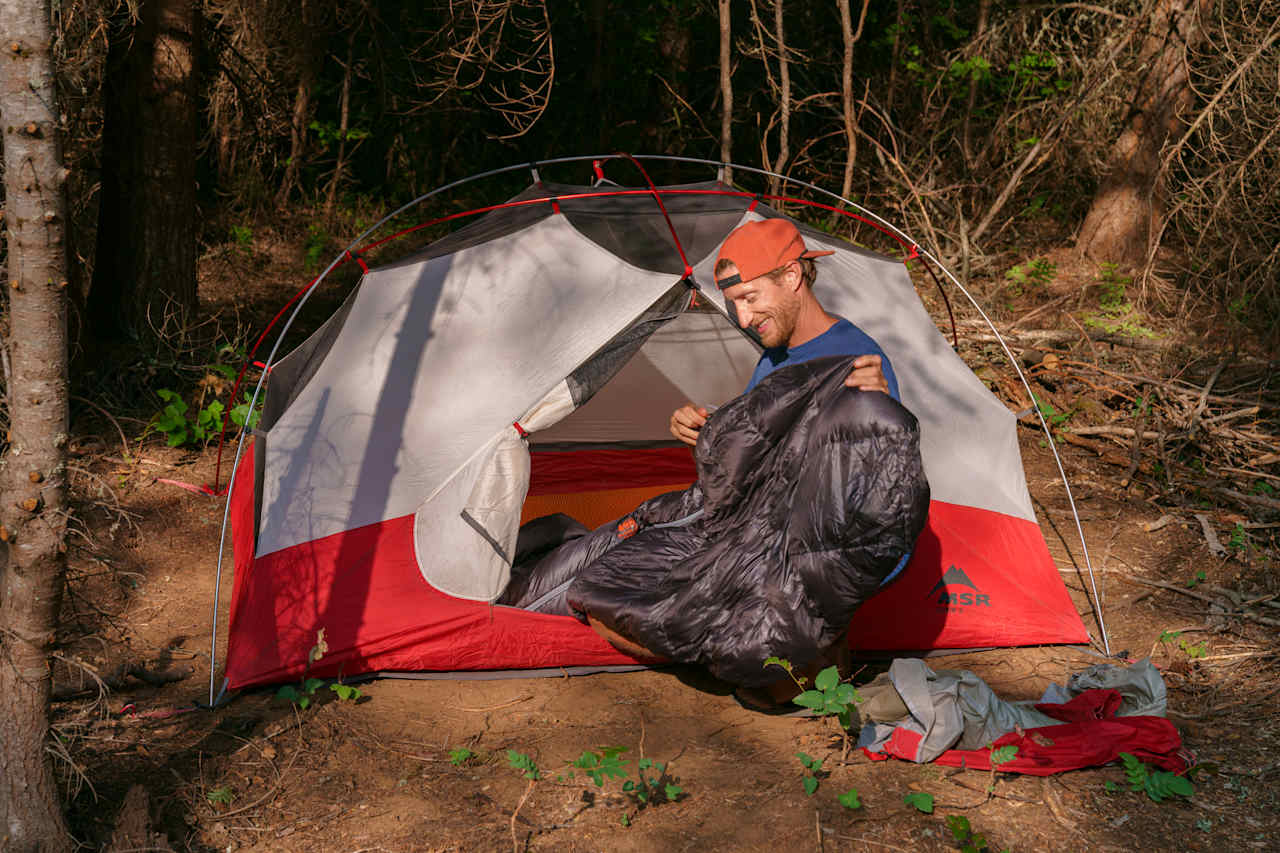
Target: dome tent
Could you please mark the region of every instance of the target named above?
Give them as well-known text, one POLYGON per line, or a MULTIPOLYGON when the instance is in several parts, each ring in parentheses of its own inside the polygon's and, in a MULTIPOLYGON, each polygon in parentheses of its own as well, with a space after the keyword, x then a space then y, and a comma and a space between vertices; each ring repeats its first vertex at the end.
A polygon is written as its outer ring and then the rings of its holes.
MULTIPOLYGON (((564 510, 590 526, 616 518, 649 496, 685 486, 695 477, 691 456, 667 433, 667 415, 687 399, 715 405, 740 394, 759 354, 759 346, 731 321, 710 272, 718 248, 730 231, 746 220, 782 215, 754 196, 718 182, 655 188, 556 185, 540 182, 409 257, 369 270, 331 320, 268 371, 263 416, 236 469, 228 506, 236 566, 225 678, 235 688, 296 678, 369 672, 533 669, 635 663, 576 620, 491 604, 506 586, 520 520, 564 510), (308 654, 322 628, 329 653, 308 669, 308 654)), ((903 650, 1080 642, 1088 637, 1042 539, 1023 477, 1014 417, 960 360, 926 314, 902 263, 799 224, 810 247, 835 253, 820 260, 816 292, 827 310, 849 318, 879 342, 895 366, 904 403, 920 420, 924 463, 933 492, 928 525, 905 572, 858 611, 849 638, 856 649, 903 650)))

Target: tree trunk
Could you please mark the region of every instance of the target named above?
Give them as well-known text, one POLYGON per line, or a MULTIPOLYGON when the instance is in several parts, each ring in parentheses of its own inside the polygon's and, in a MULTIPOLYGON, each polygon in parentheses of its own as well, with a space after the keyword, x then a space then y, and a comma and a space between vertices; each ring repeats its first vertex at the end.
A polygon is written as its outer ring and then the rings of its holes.
POLYGON ((1152 15, 1152 26, 1141 49, 1140 76, 1122 134, 1112 148, 1105 175, 1083 223, 1075 248, 1080 254, 1095 260, 1135 267, 1144 260, 1151 235, 1156 232, 1162 214, 1160 153, 1164 144, 1180 125, 1180 112, 1189 105, 1193 96, 1188 83, 1186 51, 1200 35, 1199 16, 1210 12, 1214 0, 1161 0, 1152 15))
POLYGON ((65 224, 66 206, 51 48, 49 0, 0 0, 0 122, 4 147, 9 309, 7 398, 10 429, 0 465, 0 667, 0 849, 17 853, 71 850, 74 845, 66 827, 46 741, 51 684, 50 653, 54 640, 65 575, 65 448, 68 426, 65 224))
POLYGON ((199 21, 195 0, 149 0, 141 5, 138 23, 118 26, 111 40, 104 89, 103 169, 96 262, 89 303, 95 333, 102 339, 142 340, 183 325, 197 307, 196 264, 197 235, 196 164, 198 100, 195 45, 199 21))
POLYGON ((849 199, 857 149, 857 125, 853 108, 853 88, 852 67, 854 46, 861 37, 870 0, 863 0, 856 33, 853 29, 849 0, 836 0, 840 14, 842 30, 843 56, 841 77, 842 117, 846 138, 846 157, 841 187, 841 198, 849 199))
POLYGON ((680 111, 688 107, 688 80, 693 41, 691 23, 695 11, 692 4, 673 2, 659 26, 658 48, 665 62, 666 82, 659 96, 662 112, 658 142, 661 150, 674 154, 683 154, 687 134, 683 132, 679 118, 680 111))
MULTIPOLYGON (((290 154, 283 179, 275 200, 278 207, 286 206, 299 178, 300 168, 305 155, 308 126, 311 109, 311 96, 315 83, 316 72, 311 50, 311 38, 300 38, 297 43, 295 62, 298 81, 295 93, 291 129, 290 154)), ((309 31, 308 0, 303 0, 299 5, 298 19, 304 32, 309 31)))
MULTIPOLYGON (((791 100, 790 66, 784 26, 784 0, 774 0, 774 37, 778 51, 780 96, 779 117, 779 147, 776 162, 771 165, 766 158, 763 167, 781 175, 789 157, 789 138, 792 107, 791 100)), ((782 187, 782 179, 772 175, 769 180, 769 190, 771 194, 779 194, 782 187)), ((767 54, 762 43, 762 52, 767 63, 767 54)))
MULTIPOLYGON (((721 137, 721 161, 726 164, 731 162, 732 139, 731 135, 733 99, 732 82, 730 0, 719 0, 719 63, 722 106, 721 137)), ((725 167, 723 180, 729 184, 733 183, 731 169, 725 167)))

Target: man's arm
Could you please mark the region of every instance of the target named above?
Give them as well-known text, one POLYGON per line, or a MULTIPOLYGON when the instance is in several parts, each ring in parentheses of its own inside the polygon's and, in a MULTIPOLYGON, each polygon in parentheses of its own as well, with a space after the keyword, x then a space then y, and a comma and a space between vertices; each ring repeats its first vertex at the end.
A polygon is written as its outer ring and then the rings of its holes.
POLYGON ((706 408, 689 403, 672 413, 669 426, 670 430, 674 437, 691 447, 695 445, 700 429, 705 425, 709 413, 706 408))
POLYGON ((888 382, 882 370, 882 360, 880 355, 863 355, 856 358, 853 363, 854 368, 846 379, 844 384, 848 387, 863 391, 880 391, 889 394, 889 387, 888 382))

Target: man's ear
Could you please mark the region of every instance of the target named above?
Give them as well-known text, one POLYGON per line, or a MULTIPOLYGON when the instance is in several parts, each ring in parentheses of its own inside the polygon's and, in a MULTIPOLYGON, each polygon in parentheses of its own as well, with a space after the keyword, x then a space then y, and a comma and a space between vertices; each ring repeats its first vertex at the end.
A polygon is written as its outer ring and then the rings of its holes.
POLYGON ((804 281, 803 268, 799 261, 795 260, 788 264, 785 271, 786 279, 788 288, 797 293, 803 287, 804 281))

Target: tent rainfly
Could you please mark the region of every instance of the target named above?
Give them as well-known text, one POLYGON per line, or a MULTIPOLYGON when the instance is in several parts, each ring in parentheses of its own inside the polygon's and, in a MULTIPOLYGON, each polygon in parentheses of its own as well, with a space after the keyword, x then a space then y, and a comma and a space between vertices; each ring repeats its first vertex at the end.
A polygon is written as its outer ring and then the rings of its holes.
MULTIPOLYGON (((348 676, 368 672, 518 670, 635 664, 577 620, 493 604, 505 588, 520 522, 560 510, 592 527, 623 515, 647 497, 685 486, 696 477, 690 453, 666 431, 669 413, 687 400, 720 405, 743 391, 760 347, 732 321, 710 273, 719 245, 742 222, 782 214, 719 181, 643 190, 539 183, 408 258, 367 271, 340 309, 313 335, 269 370, 263 415, 236 469, 229 501, 235 571, 225 676, 232 689, 315 675, 348 676), (321 629, 328 653, 307 664, 321 629)), ((915 650, 1084 642, 1088 637, 1036 523, 1023 472, 1013 416, 963 363, 926 314, 903 264, 797 223, 810 247, 835 253, 819 260, 818 296, 826 308, 853 321, 880 342, 897 372, 903 402, 920 420, 924 466, 933 491, 928 522, 905 572, 857 611, 848 638, 857 650, 915 650)))

